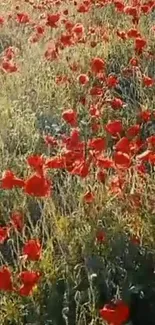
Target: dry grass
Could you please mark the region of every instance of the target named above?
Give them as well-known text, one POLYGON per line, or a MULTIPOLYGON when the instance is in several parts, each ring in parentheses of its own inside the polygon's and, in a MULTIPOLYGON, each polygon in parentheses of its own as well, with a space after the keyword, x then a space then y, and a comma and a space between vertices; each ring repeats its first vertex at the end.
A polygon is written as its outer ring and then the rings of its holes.
MULTIPOLYGON (((130 175, 126 197, 121 198, 108 191, 108 180, 105 185, 97 182, 93 176, 86 180, 80 180, 57 171, 52 171, 51 176, 53 180, 55 193, 50 198, 43 200, 31 199, 17 190, 9 191, 0 190, 0 216, 2 224, 8 221, 11 210, 23 210, 27 227, 22 237, 16 234, 15 238, 10 240, 11 250, 13 250, 16 242, 19 242, 17 255, 20 254, 20 244, 28 238, 39 237, 44 245, 44 251, 42 259, 38 264, 38 268, 44 273, 44 279, 40 289, 36 289, 32 298, 19 298, 15 294, 8 296, 1 294, 1 302, 0 325, 28 324, 41 325, 49 324, 44 318, 45 310, 41 311, 40 303, 46 284, 53 286, 55 281, 59 279, 67 279, 68 288, 73 283, 78 286, 84 260, 93 254, 98 255, 99 248, 96 244, 95 238, 97 229, 101 227, 107 230, 107 243, 102 249, 101 257, 110 255, 110 241, 123 233, 138 236, 142 245, 155 249, 154 209, 150 204, 154 197, 155 190, 153 177, 148 174, 144 183, 138 174, 130 175), (89 206, 83 204, 82 195, 89 185, 96 194, 96 201, 89 206), (130 200, 130 194, 140 193, 142 200, 141 208, 135 208, 130 200), (29 316, 21 316, 29 310, 29 316), (42 315, 42 324, 38 315, 42 315), (37 217, 37 223, 33 220, 37 217)), ((56 39, 63 28, 63 23, 59 29, 52 30, 48 29, 41 41, 32 45, 28 40, 32 32, 32 26, 22 26, 11 20, 0 28, 0 61, 4 50, 9 46, 14 46, 19 49, 16 58, 19 68, 19 72, 10 74, 0 72, 0 174, 7 169, 14 170, 18 176, 26 177, 29 173, 26 163, 26 158, 33 153, 48 155, 48 151, 43 140, 44 131, 39 126, 39 122, 45 118, 50 127, 54 124, 62 125, 61 113, 65 108, 76 107, 83 120, 87 117, 87 109, 79 103, 80 96, 85 96, 85 91, 77 83, 78 72, 73 74, 67 63, 79 63, 81 67, 81 73, 87 73, 92 57, 103 57, 107 63, 109 72, 116 72, 121 78, 121 69, 127 65, 134 52, 132 41, 127 44, 116 37, 116 29, 126 30, 131 28, 131 20, 124 15, 122 19, 110 6, 101 9, 96 7, 88 14, 84 15, 76 13, 76 7, 69 1, 65 1, 60 7, 52 6, 49 11, 53 12, 69 8, 69 16, 73 22, 81 22, 84 26, 89 41, 84 44, 78 44, 71 48, 66 48, 60 55, 58 62, 47 62, 44 57, 44 53, 50 40, 56 39), (89 27, 102 25, 110 41, 101 41, 100 37, 96 36, 97 46, 92 48, 89 40, 94 40, 95 36, 88 33, 89 27), (54 78, 59 75, 67 75, 71 80, 71 84, 57 85, 54 78)), ((135 123, 139 105, 153 110, 155 104, 154 89, 144 89, 141 84, 137 92, 137 100, 133 95, 131 88, 132 86, 134 91, 137 86, 134 80, 132 84, 123 89, 122 93, 127 103, 127 111, 112 111, 105 110, 103 121, 105 124, 110 119, 121 118, 127 126, 135 123)), ((19 4, 21 12, 27 12, 36 23, 40 23, 39 12, 23 1, 17 2, 12 0, 0 2, 0 13, 5 16, 10 12, 14 15, 16 11, 15 6, 19 4)), ((140 22, 139 30, 147 39, 153 49, 154 36, 150 31, 151 22, 150 18, 144 16, 140 22)), ((91 325, 99 325, 98 312, 94 306, 90 282, 87 304, 92 316, 91 325)), ((86 308, 77 296, 81 294, 77 289, 76 299, 79 318, 74 324, 81 325, 86 324, 86 308)), ((150 73, 155 76, 153 69, 153 62, 144 57, 142 63, 143 73, 150 73)), ((13 263, 13 269, 20 271, 22 266, 17 257, 13 263)), ((60 319, 50 324, 61 325, 62 320, 60 319)), ((99 136, 105 135, 104 127, 99 136)), ((54 304, 55 295, 50 298, 54 304)), ((6 254, 6 263, 10 260, 6 254)), ((70 289, 65 289, 68 295, 70 289)))

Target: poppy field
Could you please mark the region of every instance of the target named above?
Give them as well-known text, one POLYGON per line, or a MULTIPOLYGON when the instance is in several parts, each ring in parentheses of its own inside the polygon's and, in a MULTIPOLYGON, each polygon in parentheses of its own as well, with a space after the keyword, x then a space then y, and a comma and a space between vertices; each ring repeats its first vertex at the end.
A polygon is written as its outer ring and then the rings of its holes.
POLYGON ((5 0, 0 2, 0 325, 155 325, 155 128, 155 0, 5 0))

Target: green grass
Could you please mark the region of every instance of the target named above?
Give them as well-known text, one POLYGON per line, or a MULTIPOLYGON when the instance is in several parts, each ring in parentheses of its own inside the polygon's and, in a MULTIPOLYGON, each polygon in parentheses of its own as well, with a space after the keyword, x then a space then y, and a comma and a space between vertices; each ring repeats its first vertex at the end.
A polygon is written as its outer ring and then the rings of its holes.
MULTIPOLYGON (((117 297, 122 297, 122 292, 128 293, 130 285, 136 284, 133 258, 132 273, 126 280, 119 278, 118 285, 114 281, 113 273, 117 273, 117 258, 124 259, 120 255, 125 246, 127 253, 127 260, 131 262, 132 254, 127 243, 123 242, 124 238, 128 241, 133 236, 137 236, 144 250, 154 251, 155 243, 154 202, 154 179, 152 175, 147 175, 144 181, 136 172, 126 175, 127 189, 122 197, 112 194, 109 189, 109 184, 113 176, 109 174, 105 184, 97 183, 94 172, 88 178, 83 180, 64 171, 53 170, 49 173, 53 183, 53 194, 50 198, 40 199, 31 198, 23 194, 21 190, 4 191, 0 189, 0 221, 2 226, 9 222, 11 211, 20 210, 24 215, 25 228, 22 234, 15 231, 4 245, 0 245, 1 257, 1 265, 5 264, 10 266, 14 275, 14 282, 18 283, 17 274, 25 269, 40 270, 42 274, 42 279, 30 297, 21 297, 14 293, 0 293, 0 325, 28 324, 39 325, 89 325, 95 325, 104 324, 103 320, 99 319, 99 310, 105 302, 103 296, 113 298, 112 286, 117 297), (25 262, 20 258, 22 243, 31 238, 39 238, 43 246, 43 254, 41 260, 37 262, 25 262), (83 195, 90 187, 95 194, 95 201, 89 205, 83 203, 83 195), (106 241, 102 244, 97 244, 96 235, 101 228, 106 232, 106 241), (130 196, 140 194, 142 205, 138 208, 134 207, 134 203, 130 201, 130 196), (14 256, 10 263, 10 254, 14 256), (98 275, 94 279, 93 274, 98 275)), ((54 151, 46 146, 43 139, 45 132, 39 125, 45 118, 49 127, 54 130, 52 123, 57 124, 68 132, 69 128, 60 117, 64 109, 75 108, 80 116, 79 123, 83 138, 87 140, 90 134, 88 110, 91 99, 89 92, 90 86, 82 87, 77 83, 77 78, 80 73, 89 73, 91 58, 100 57, 105 60, 107 73, 116 73, 119 78, 122 89, 122 97, 126 103, 126 108, 114 112, 100 97, 98 101, 102 112, 102 126, 98 136, 106 136, 104 126, 110 120, 121 119, 126 128, 137 122, 137 115, 141 107, 154 111, 155 105, 154 88, 144 88, 139 80, 139 75, 130 79, 123 76, 122 69, 128 66, 129 61, 134 55, 133 40, 124 42, 117 37, 116 30, 128 30, 132 25, 130 17, 116 13, 113 6, 109 5, 104 8, 98 8, 94 5, 90 13, 84 14, 77 13, 76 8, 70 1, 44 9, 41 13, 22 0, 19 5, 21 12, 27 12, 36 24, 46 22, 41 20, 40 15, 69 9, 68 19, 75 23, 80 22, 85 26, 86 42, 61 50, 58 61, 50 62, 45 59, 44 54, 51 40, 56 40, 64 29, 63 23, 55 29, 46 28, 45 36, 37 43, 31 45, 29 38, 33 30, 32 25, 21 25, 16 23, 14 17, 0 28, 0 65, 3 56, 3 52, 9 45, 17 48, 16 62, 19 67, 19 72, 10 74, 0 71, 0 175, 7 169, 13 170, 18 177, 27 177, 31 173, 26 161, 27 157, 33 154, 52 156, 54 151), (90 27, 102 27, 108 38, 107 42, 102 39, 101 34, 89 34, 90 27), (56 84, 56 77, 65 75, 70 79, 70 83, 60 85, 56 84), (80 70, 73 73, 69 67, 73 63, 80 64, 80 70), (85 106, 80 103, 80 97, 85 97, 89 103, 85 106), (94 48, 89 45, 92 40, 98 42, 94 48)), ((140 18, 139 29, 143 36, 147 38, 150 50, 154 51, 154 34, 149 30, 153 24, 149 16, 144 16, 140 18)), ((155 77, 153 60, 142 55, 140 62, 143 74, 155 77)), ((14 2, 4 1, 0 5, 0 12, 6 16, 10 11, 14 16, 16 11, 14 2)), ((118 90, 107 90, 106 97, 119 96, 118 90)), ((95 77, 90 76, 91 86, 98 82, 95 77)), ((125 265, 122 269, 126 269, 127 275, 130 267, 125 265)), ((142 268, 146 261, 140 261, 142 268)), ((111 154, 109 141, 109 154, 111 154)))

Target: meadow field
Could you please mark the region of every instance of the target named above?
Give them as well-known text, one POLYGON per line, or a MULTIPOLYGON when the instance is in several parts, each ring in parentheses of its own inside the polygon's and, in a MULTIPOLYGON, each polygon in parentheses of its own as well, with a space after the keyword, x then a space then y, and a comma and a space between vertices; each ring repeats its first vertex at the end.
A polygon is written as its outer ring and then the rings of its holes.
POLYGON ((2 0, 0 4, 0 325, 155 325, 155 148, 155 0, 2 0))

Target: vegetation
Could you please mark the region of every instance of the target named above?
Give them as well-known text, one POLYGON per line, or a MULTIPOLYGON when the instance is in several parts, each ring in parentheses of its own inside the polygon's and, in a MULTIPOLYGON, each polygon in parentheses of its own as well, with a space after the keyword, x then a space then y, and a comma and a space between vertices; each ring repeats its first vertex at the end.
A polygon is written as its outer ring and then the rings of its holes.
POLYGON ((155 194, 154 175, 155 153, 155 27, 154 23, 155 7, 154 1, 132 0, 74 0, 26 0, 14 1, 5 0, 0 2, 0 252, 0 325, 7 325, 101 325, 155 325, 155 276, 154 269, 155 247, 155 194))

